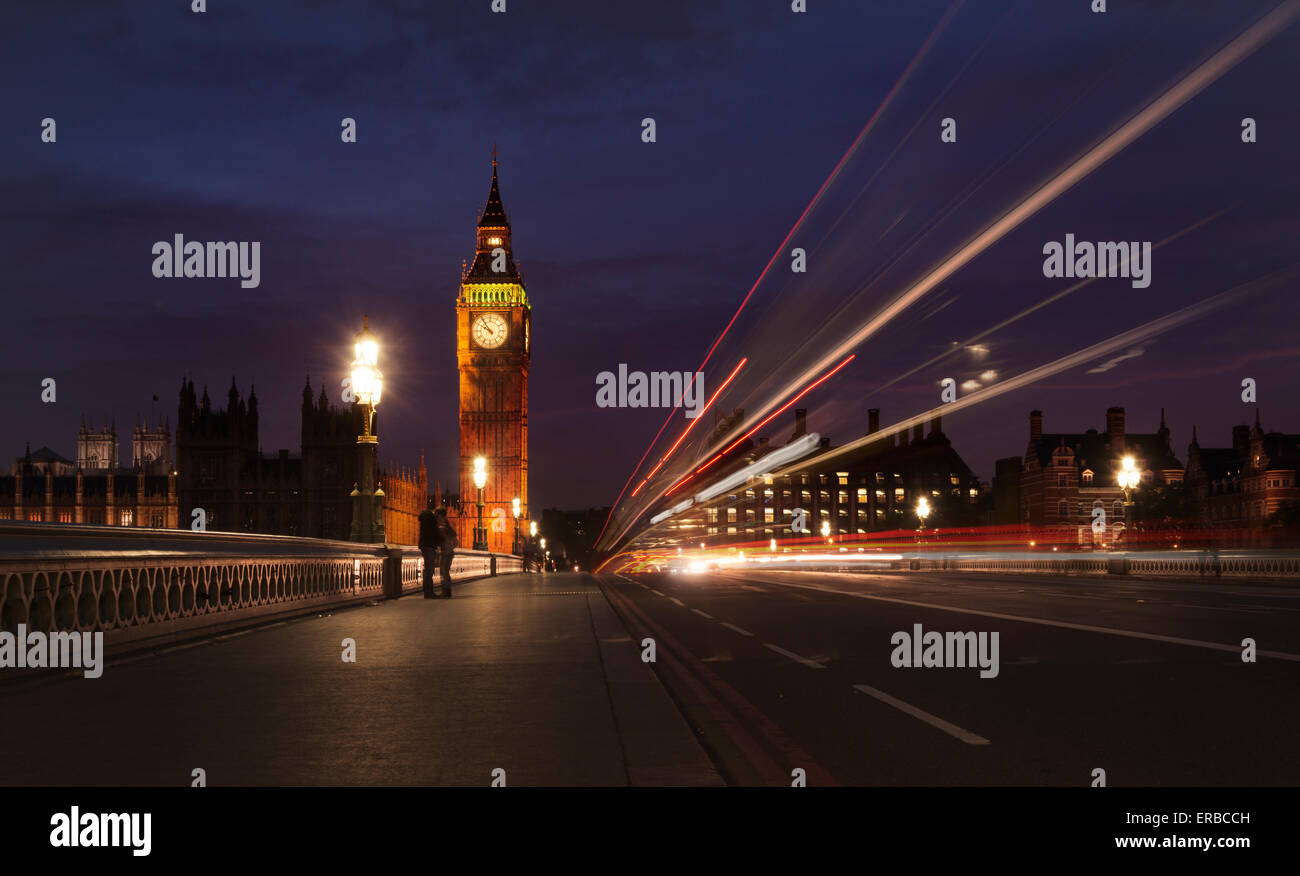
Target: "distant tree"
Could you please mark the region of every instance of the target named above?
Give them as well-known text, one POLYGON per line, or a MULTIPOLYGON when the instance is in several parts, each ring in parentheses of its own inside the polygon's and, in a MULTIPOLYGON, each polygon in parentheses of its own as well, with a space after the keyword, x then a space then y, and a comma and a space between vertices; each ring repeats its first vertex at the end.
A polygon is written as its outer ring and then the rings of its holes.
POLYGON ((1133 494, 1132 518, 1136 523, 1169 524, 1185 522, 1193 517, 1191 498, 1184 482, 1177 481, 1158 487, 1139 487, 1133 494))

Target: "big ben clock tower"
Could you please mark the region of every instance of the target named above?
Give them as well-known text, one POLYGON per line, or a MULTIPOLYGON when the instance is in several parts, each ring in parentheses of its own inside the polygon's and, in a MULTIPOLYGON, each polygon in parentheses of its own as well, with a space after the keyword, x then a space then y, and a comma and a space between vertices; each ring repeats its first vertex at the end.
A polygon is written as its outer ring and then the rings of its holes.
POLYGON ((527 537, 529 513, 527 486, 527 386, 530 356, 530 308, 523 280, 513 258, 510 226, 500 197, 495 146, 491 188, 477 228, 476 252, 472 265, 463 271, 457 304, 457 354, 459 378, 460 491, 463 513, 456 519, 461 547, 472 547, 477 519, 478 492, 473 480, 473 460, 482 455, 486 460, 483 519, 490 551, 508 553, 516 551, 512 499, 521 499, 520 539, 527 537))

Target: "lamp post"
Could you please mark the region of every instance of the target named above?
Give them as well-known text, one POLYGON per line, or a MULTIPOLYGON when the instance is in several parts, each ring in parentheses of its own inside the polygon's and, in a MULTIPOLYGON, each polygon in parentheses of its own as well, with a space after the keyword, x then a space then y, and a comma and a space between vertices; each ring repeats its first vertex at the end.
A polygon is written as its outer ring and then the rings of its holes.
POLYGON ((352 492, 353 510, 350 540, 368 543, 384 542, 385 536, 382 514, 383 491, 376 488, 375 475, 377 448, 377 436, 372 433, 372 423, 375 410, 381 399, 384 378, 377 367, 378 343, 368 327, 368 316, 363 316, 363 329, 356 337, 354 345, 354 359, 351 365, 351 388, 363 412, 363 429, 357 440, 359 459, 359 479, 352 492))
POLYGON ((918 543, 920 545, 926 518, 929 516, 931 509, 927 498, 921 497, 918 501, 916 508, 916 512, 918 519, 918 543))
POLYGON ((537 530, 537 525, 536 521, 530 521, 529 523, 530 541, 528 551, 530 556, 535 556, 536 552, 537 530))
POLYGON ((486 531, 483 518, 484 504, 484 489, 487 479, 485 458, 480 456, 475 458, 473 462, 474 469, 473 474, 473 480, 478 492, 477 508, 478 514, 473 548, 477 550, 488 550, 486 531))
POLYGON ((541 569, 543 572, 547 571, 546 564, 546 558, 548 555, 545 549, 546 547, 546 540, 544 537, 540 539, 540 546, 542 553, 540 560, 541 569))
POLYGON ((514 520, 514 534, 512 542, 512 554, 519 554, 519 519, 521 511, 521 504, 519 496, 512 499, 512 508, 514 520))
MULTIPOLYGON (((1121 467, 1117 480, 1124 493, 1124 505, 1126 518, 1131 516, 1130 508, 1134 505, 1132 498, 1133 491, 1139 485, 1141 476, 1136 467, 1134 458, 1126 455, 1122 460, 1121 467)), ((1115 530, 1117 537, 1120 527, 1116 525, 1115 530)))
POLYGON ((1118 476, 1118 484, 1124 491, 1124 504, 1126 508, 1133 506, 1132 492, 1138 485, 1140 481, 1140 474, 1136 468, 1134 457, 1127 456, 1122 459, 1122 466, 1118 476))

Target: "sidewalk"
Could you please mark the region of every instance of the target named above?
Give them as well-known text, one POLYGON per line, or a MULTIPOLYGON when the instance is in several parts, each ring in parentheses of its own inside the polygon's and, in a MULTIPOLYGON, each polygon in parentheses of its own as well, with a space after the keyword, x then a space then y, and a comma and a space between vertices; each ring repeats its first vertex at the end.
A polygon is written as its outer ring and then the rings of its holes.
POLYGON ((209 785, 350 785, 489 786, 495 769, 504 769, 507 786, 722 785, 690 730, 593 581, 582 574, 485 577, 457 586, 453 600, 426 600, 417 595, 239 633, 141 658, 107 662, 101 679, 64 678, 0 695, 6 720, 0 727, 0 785, 190 785, 192 769, 204 768, 209 785), (356 663, 341 661, 343 639, 355 639, 356 663))

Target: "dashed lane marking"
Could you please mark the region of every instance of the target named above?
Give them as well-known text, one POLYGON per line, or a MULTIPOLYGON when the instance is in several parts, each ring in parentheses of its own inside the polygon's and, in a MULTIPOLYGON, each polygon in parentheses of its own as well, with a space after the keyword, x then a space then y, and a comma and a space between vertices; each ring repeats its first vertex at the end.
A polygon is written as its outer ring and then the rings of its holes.
POLYGON ((712 620, 714 619, 712 615, 708 614, 708 613, 696 608, 692 608, 691 611, 704 618, 712 620))
POLYGON ((945 720, 867 685, 857 684, 853 688, 920 720, 968 744, 975 745, 989 745, 990 741, 945 720))
POLYGON ((753 636, 753 634, 742 628, 726 622, 720 622, 722 626, 732 630, 744 636, 751 637, 753 636))
POLYGON ((816 669, 826 669, 825 665, 801 656, 771 643, 764 643, 764 647, 804 665, 816 669))

